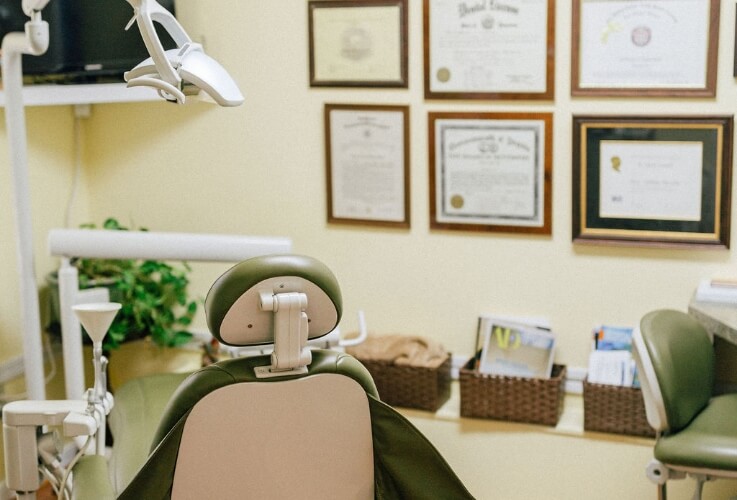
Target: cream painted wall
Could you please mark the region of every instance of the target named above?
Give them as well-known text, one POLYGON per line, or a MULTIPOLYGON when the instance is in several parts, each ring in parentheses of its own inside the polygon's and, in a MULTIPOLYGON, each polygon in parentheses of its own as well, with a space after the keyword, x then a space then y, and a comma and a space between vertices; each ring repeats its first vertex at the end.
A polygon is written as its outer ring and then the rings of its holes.
MULTIPOLYGON (((85 178, 71 225, 112 216, 157 230, 292 236, 296 251, 321 258, 334 270, 342 284, 346 309, 345 332, 356 328, 355 311, 365 309, 371 330, 422 334, 441 341, 456 354, 471 354, 476 316, 483 312, 549 316, 559 337, 558 363, 586 365, 590 327, 599 322, 634 324, 643 313, 662 306, 684 309, 699 278, 736 274, 734 252, 581 247, 571 245, 571 115, 576 114, 733 114, 737 93, 732 73, 734 2, 722 2, 718 98, 690 100, 578 99, 569 98, 570 2, 556 2, 556 97, 553 103, 512 102, 424 101, 422 87, 422 1, 410 0, 410 85, 408 90, 310 89, 308 85, 306 0, 221 0, 210 2, 178 0, 179 18, 235 76, 247 97, 244 107, 223 110, 204 104, 180 107, 160 103, 95 105, 84 125, 85 178), (437 232, 428 230, 427 113, 434 110, 543 111, 554 112, 553 236, 539 237, 437 232), (406 231, 360 229, 326 224, 322 110, 325 103, 403 103, 411 106, 412 229, 406 231)), ((480 499, 494 493, 506 498, 586 498, 592 490, 600 498, 648 498, 654 490, 641 475, 650 448, 618 439, 582 439, 543 434, 532 427, 471 421, 441 422, 421 415, 413 418, 480 499), (611 471, 600 483, 594 479, 604 469, 611 471)), ((74 139, 71 107, 29 109, 29 136, 38 276, 53 268, 53 260, 46 256, 45 236, 49 229, 63 224, 63 214, 74 169, 74 139)), ((21 345, 6 145, 0 140, 0 229, 0 281, 0 361, 21 352, 21 345)), ((195 265, 195 289, 201 296, 225 265, 195 265)), ((688 484, 679 484, 673 498, 688 498, 688 484)), ((707 492, 720 488, 711 498, 729 498, 725 488, 708 485, 707 492)))
MULTIPOLYGON (((734 3, 722 4, 718 90, 717 99, 572 99, 570 95, 570 2, 556 2, 556 97, 553 103, 469 101, 424 101, 422 83, 422 1, 409 1, 409 90, 311 89, 308 84, 307 8, 306 1, 218 1, 218 9, 207 10, 191 0, 178 1, 180 15, 233 74, 247 97, 244 107, 224 110, 201 105, 179 108, 163 104, 96 106, 88 126, 90 188, 94 191, 90 212, 100 219, 112 214, 156 229, 292 236, 295 251, 317 256, 333 268, 342 283, 346 308, 345 331, 355 329, 355 311, 365 309, 370 330, 425 335, 440 341, 457 354, 471 354, 476 317, 482 312, 549 316, 559 337, 558 362, 579 366, 587 364, 589 329, 599 322, 634 325, 645 312, 662 307, 685 309, 699 278, 736 274, 734 252, 574 246, 571 242, 571 117, 575 114, 733 114, 737 93, 732 73, 734 3), (438 110, 515 111, 554 112, 553 236, 538 237, 429 231, 427 113, 438 110), (326 224, 324 159, 322 111, 324 103, 387 103, 411 105, 411 166, 412 228, 407 231, 361 229, 326 224)), ((195 280, 203 294, 222 267, 198 265, 195 280)))
MULTIPOLYGON (((43 276, 55 266, 54 260, 48 255, 46 237, 50 228, 63 227, 65 220, 65 211, 71 191, 76 162, 76 142, 75 127, 74 115, 71 106, 53 106, 41 108, 28 108, 26 114, 28 141, 28 162, 32 212, 34 227, 33 231, 37 278, 43 294, 43 276)), ((0 141, 0 254, 0 282, 4 284, 0 289, 0 362, 22 352, 22 344, 16 246, 16 234, 10 164, 8 157, 7 140, 0 141)), ((86 184, 82 178, 71 213, 72 226, 86 219, 87 209, 86 184)), ((6 137, 4 112, 0 128, 2 136, 6 137)), ((83 151, 84 144, 80 142, 79 151, 83 151)))
MULTIPOLYGON (((575 246, 571 242, 571 115, 591 113, 674 114, 732 114, 737 91, 731 72, 734 4, 722 4, 718 93, 717 99, 573 99, 569 97, 570 3, 558 1, 556 17, 556 97, 553 103, 469 101, 424 101, 422 87, 422 10, 420 1, 409 1, 410 86, 408 90, 342 89, 310 89, 308 83, 306 1, 221 0, 215 10, 193 0, 178 0, 181 21, 233 74, 247 97, 246 104, 231 110, 198 103, 183 108, 161 103, 93 105, 92 116, 83 123, 87 186, 92 193, 88 209, 84 195, 76 202, 74 224, 114 215, 126 222, 163 230, 292 236, 295 251, 316 256, 333 268, 342 283, 346 310, 344 332, 356 329, 355 311, 364 308, 372 331, 422 334, 440 341, 456 354, 471 354, 476 316, 482 312, 549 316, 559 337, 558 362, 579 366, 587 363, 589 328, 598 323, 634 324, 642 314, 657 307, 685 308, 699 278, 735 274, 733 252, 575 246), (545 237, 430 231, 428 214, 427 113, 435 110, 544 111, 554 112, 553 236, 545 237), (403 103, 411 106, 411 169, 412 229, 404 231, 357 228, 326 224, 322 105, 329 103, 403 103)), ((30 109, 29 119, 36 242, 40 276, 53 265, 46 256, 45 235, 49 228, 61 225, 73 169, 73 122, 71 106, 30 109)), ((21 351, 15 285, 2 290, 2 359, 21 351)), ((7 235, 2 239, 3 282, 16 283, 7 182, 3 181, 3 226, 7 235)), ((197 265, 194 280, 196 293, 202 296, 224 265, 197 265)))

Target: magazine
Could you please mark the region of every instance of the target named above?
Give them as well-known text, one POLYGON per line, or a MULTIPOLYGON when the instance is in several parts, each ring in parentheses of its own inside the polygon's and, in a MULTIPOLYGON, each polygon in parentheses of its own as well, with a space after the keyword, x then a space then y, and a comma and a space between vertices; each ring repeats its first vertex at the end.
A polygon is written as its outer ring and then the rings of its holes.
POLYGON ((479 340, 483 342, 479 358, 478 369, 481 373, 510 376, 544 378, 550 378, 552 369, 555 343, 555 337, 549 329, 528 324, 520 323, 494 317, 481 317, 479 321, 479 340))

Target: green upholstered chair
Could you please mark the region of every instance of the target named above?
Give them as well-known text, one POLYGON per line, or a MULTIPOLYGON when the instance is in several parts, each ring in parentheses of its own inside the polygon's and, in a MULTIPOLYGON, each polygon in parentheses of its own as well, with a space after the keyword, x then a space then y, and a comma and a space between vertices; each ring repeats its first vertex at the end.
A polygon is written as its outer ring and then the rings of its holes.
POLYGON ((692 316, 682 312, 670 310, 657 310, 642 317, 639 329, 634 332, 633 352, 638 369, 649 423, 657 433, 654 451, 654 460, 647 468, 648 477, 659 485, 659 498, 666 498, 666 480, 691 475, 698 481, 694 498, 699 499, 704 481, 720 477, 737 478, 737 394, 713 395, 714 373, 714 352, 710 336, 692 316))
POLYGON ((107 464, 101 456, 84 457, 75 468, 73 498, 157 500, 171 498, 225 498, 414 499, 460 499, 472 497, 437 451, 406 419, 380 401, 370 374, 357 360, 341 352, 306 349, 307 340, 327 334, 339 323, 342 308, 340 291, 334 275, 320 262, 304 256, 281 255, 254 258, 236 265, 215 282, 205 301, 208 325, 214 336, 228 345, 251 345, 275 342, 273 355, 232 359, 213 364, 190 375, 160 375, 131 381, 117 392, 115 406, 109 420, 114 442, 112 458, 107 464))

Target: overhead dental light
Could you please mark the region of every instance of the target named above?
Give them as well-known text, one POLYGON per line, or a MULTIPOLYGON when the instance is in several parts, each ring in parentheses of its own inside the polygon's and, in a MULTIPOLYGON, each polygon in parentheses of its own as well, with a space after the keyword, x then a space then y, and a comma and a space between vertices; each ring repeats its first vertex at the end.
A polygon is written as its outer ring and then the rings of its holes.
MULTIPOLYGON (((22 54, 39 56, 46 52, 49 42, 49 25, 42 19, 41 12, 51 0, 22 0, 23 11, 30 19, 25 25, 25 32, 10 32, 3 37, 0 52, 3 90, 5 99, 5 114, 11 169, 18 263, 25 375, 28 396, 32 399, 45 399, 44 377, 39 306, 33 255, 32 223, 27 158, 27 144, 23 89, 22 54)), ((206 93, 217 103, 223 106, 238 106, 244 100, 236 84, 222 66, 204 53, 202 46, 193 42, 173 16, 154 0, 127 0, 134 8, 133 20, 138 24, 150 57, 125 74, 129 86, 152 86, 166 100, 185 103, 185 96, 195 94, 200 90, 206 93), (177 45, 177 49, 164 51, 153 25, 155 20, 170 34, 177 45)))
POLYGON ((134 22, 138 25, 147 50, 151 56, 123 75, 129 87, 148 86, 155 88, 162 97, 171 102, 184 103, 187 95, 192 95, 204 91, 220 106, 237 106, 243 103, 244 99, 238 87, 224 68, 205 53, 201 45, 193 42, 173 15, 154 0, 126 0, 134 7, 134 16, 125 28, 130 28, 134 22), (178 47, 165 51, 154 27, 154 21, 160 24, 169 34, 178 47))

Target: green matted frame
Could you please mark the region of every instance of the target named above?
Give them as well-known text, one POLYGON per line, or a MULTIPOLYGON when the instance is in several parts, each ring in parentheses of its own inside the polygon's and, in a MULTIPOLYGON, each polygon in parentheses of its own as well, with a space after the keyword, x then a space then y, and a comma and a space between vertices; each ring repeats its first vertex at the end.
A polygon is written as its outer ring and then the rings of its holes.
MULTIPOLYGON (((685 116, 663 117, 607 116, 573 116, 573 161, 572 238, 574 243, 674 247, 730 248, 731 180, 733 116, 685 116), (630 213, 623 216, 602 213, 602 191, 608 191, 604 169, 610 166, 619 172, 621 158, 614 156, 607 162, 601 145, 607 143, 616 144, 635 145, 647 154, 648 145, 671 147, 677 155, 679 146, 700 148, 701 164, 700 175, 701 189, 699 206, 693 205, 699 217, 684 217, 630 213)), ((651 173, 649 178, 639 178, 638 194, 641 198, 649 195, 646 191, 652 185, 652 196, 664 195, 651 173)), ((664 180, 674 182, 672 177, 664 177, 668 170, 663 170, 664 180)), ((679 200, 670 199, 671 205, 678 204, 679 200)), ((677 190, 673 190, 670 196, 677 196, 677 190)))

